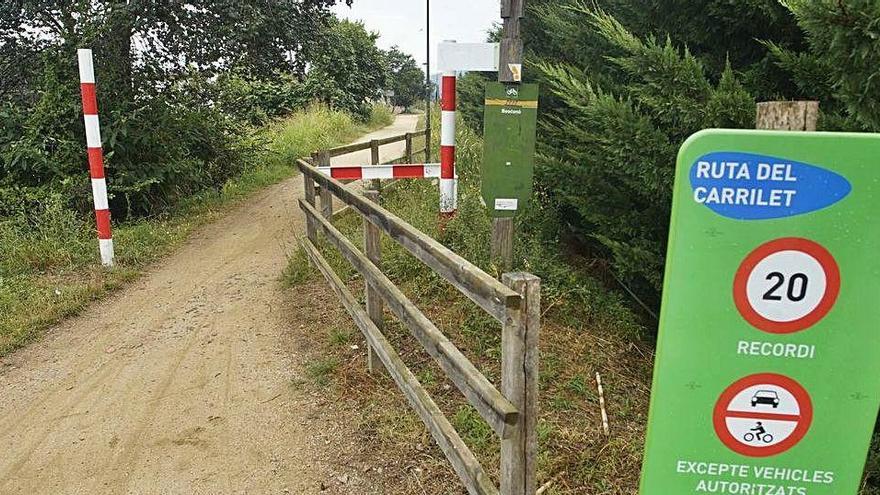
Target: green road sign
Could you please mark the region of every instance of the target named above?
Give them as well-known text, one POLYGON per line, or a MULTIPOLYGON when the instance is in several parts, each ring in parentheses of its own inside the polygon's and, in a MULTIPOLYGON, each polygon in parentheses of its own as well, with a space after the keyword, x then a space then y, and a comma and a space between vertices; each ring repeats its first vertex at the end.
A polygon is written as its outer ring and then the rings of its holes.
POLYGON ((537 85, 490 83, 486 89, 484 132, 484 158, 482 164, 482 197, 494 217, 512 217, 525 208, 532 194, 538 99, 539 90, 537 85))
POLYGON ((678 160, 663 300, 641 491, 641 495, 727 494, 750 495, 856 495, 880 402, 880 299, 880 229, 876 224, 880 209, 880 135, 714 130, 697 133, 684 144, 678 160))

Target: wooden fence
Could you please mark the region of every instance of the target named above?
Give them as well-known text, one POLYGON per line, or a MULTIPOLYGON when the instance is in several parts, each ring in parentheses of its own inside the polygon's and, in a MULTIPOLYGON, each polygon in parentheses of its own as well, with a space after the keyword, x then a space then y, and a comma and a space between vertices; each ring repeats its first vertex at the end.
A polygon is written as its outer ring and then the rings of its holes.
MULTIPOLYGON (((318 167, 330 167, 331 158, 366 150, 371 150, 371 158, 370 165, 378 165, 382 163, 380 157, 380 146, 405 141, 405 155, 386 161, 391 163, 403 160, 408 164, 414 163, 416 154, 427 154, 429 144, 427 140, 427 131, 423 130, 385 138, 356 143, 326 150, 313 152, 311 159, 314 165, 318 167), (425 137, 425 146, 417 150, 414 149, 414 142, 416 137, 425 137)), ((332 215, 333 210, 332 201, 332 196, 327 189, 320 189, 322 213, 332 215)), ((379 192, 382 188, 380 180, 374 180, 371 187, 379 192)))
MULTIPOLYGON (((540 327, 540 279, 528 273, 507 273, 498 281, 433 239, 378 205, 378 191, 367 191, 362 194, 319 172, 312 163, 302 159, 296 162, 304 177, 305 198, 299 203, 306 216, 307 238, 302 242, 310 259, 324 276, 365 337, 369 346, 367 364, 371 371, 377 362, 381 362, 420 417, 468 490, 470 494, 534 495, 537 445, 536 430, 538 382, 538 339, 540 327), (501 390, 497 389, 433 323, 381 271, 381 236, 385 233, 501 323, 502 337, 501 390), (404 324, 501 440, 500 488, 494 484, 472 452, 383 334, 385 305, 404 324), (366 309, 332 269, 317 247, 319 231, 350 262, 366 282, 366 309), (362 217, 364 224, 363 253, 332 224, 332 200, 334 196, 362 217), (320 211, 315 198, 321 197, 320 211)), ((407 135, 323 151, 315 155, 314 164, 329 164, 329 157, 369 148, 373 150, 373 163, 378 163, 378 145, 408 140, 407 154, 412 153, 411 136, 407 135)))

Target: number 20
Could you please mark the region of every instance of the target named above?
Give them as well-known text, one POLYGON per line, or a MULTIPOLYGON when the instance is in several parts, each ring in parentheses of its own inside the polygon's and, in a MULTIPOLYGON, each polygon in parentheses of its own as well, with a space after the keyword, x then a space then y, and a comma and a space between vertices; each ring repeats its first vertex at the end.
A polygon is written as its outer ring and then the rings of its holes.
MULTIPOLYGON (((793 302, 800 302, 806 297, 809 279, 804 273, 797 273, 789 277, 787 291, 787 299, 793 302)), ((774 301, 782 301, 784 297, 775 293, 786 283, 785 276, 779 272, 772 272, 767 275, 766 280, 770 281, 775 279, 775 282, 763 296, 763 300, 774 301)))

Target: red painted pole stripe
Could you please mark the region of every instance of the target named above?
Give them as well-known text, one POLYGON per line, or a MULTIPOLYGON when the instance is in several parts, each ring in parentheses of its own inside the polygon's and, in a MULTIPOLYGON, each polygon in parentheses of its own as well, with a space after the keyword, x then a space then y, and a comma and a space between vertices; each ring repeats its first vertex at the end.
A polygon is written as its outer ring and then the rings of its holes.
POLYGON ((94 179, 105 178, 105 174, 103 162, 103 155, 102 148, 88 148, 88 159, 90 170, 90 176, 94 179))
POLYGON ((441 170, 441 178, 446 179, 453 179, 455 175, 454 161, 455 161, 455 146, 440 146, 441 170))
POLYGON ((97 223, 98 235, 99 239, 108 240, 112 238, 111 232, 110 211, 105 209, 106 210, 97 210, 95 211, 97 223))
POLYGON ((455 111, 456 107, 456 76, 443 76, 442 78, 441 109, 445 111, 455 111))
POLYGON ((799 415, 766 413, 762 412, 738 411, 726 411, 725 416, 729 418, 754 419, 759 420, 772 420, 796 422, 801 420, 801 416, 799 415))
POLYGON ((96 115, 98 114, 95 83, 81 83, 81 90, 84 115, 96 115))
POLYGON ((362 167, 332 167, 331 170, 331 177, 335 179, 362 179, 362 167))
POLYGON ((393 178, 423 178, 425 174, 425 169, 424 165, 404 165, 404 166, 393 167, 393 178))

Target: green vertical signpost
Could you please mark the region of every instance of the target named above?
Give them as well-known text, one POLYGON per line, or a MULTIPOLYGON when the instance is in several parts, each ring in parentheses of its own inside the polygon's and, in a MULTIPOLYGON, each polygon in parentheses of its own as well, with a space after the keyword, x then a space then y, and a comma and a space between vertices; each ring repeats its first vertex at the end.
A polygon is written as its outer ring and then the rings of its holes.
POLYGON ((516 84, 488 83, 486 90, 484 133, 484 158, 482 162, 482 198, 494 218, 512 217, 527 206, 532 193, 538 100, 538 86, 534 84, 516 84))
POLYGON ((644 495, 725 494, 748 495, 855 495, 858 491, 880 400, 880 281, 880 135, 714 130, 699 132, 684 144, 678 160, 663 300, 645 458, 640 493, 644 495))

